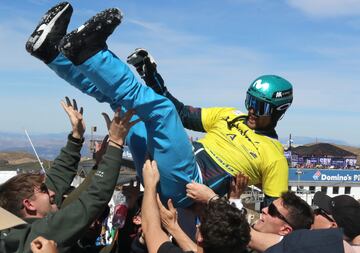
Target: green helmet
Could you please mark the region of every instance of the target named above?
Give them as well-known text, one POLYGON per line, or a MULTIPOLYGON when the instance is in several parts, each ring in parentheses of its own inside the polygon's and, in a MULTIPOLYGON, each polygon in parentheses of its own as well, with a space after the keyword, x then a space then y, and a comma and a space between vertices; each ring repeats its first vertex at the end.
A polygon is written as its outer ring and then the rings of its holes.
POLYGON ((257 78, 250 86, 247 92, 247 96, 245 101, 245 105, 247 109, 253 108, 256 115, 261 116, 272 116, 273 120, 276 121, 281 117, 290 106, 293 100, 293 91, 291 83, 281 77, 274 75, 264 75, 257 78))

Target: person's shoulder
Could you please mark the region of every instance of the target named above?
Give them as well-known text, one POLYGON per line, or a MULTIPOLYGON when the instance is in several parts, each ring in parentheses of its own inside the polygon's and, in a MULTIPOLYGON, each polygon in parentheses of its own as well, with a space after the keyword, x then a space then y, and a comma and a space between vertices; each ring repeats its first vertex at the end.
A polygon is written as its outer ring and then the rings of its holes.
POLYGON ((343 243, 342 234, 341 230, 337 229, 328 229, 314 230, 300 229, 302 230, 297 230, 287 235, 277 244, 271 247, 264 252, 267 253, 271 253, 275 252, 280 253, 295 253, 299 252, 316 253, 321 252, 334 253, 343 252, 343 243))
POLYGON ((245 120, 246 115, 235 108, 231 107, 210 107, 208 108, 202 108, 202 110, 201 112, 203 117, 208 118, 215 119, 219 119, 233 120, 234 118, 238 118, 239 116, 243 116, 245 120))
MULTIPOLYGON (((29 248, 31 240, 30 240, 33 236, 32 225, 27 223, 26 223, 14 227, 1 230, 0 231, 0 240, 11 247, 13 246, 16 247, 16 252, 21 252, 25 251, 25 248, 29 248)), ((1 244, 0 246, 0 252, 4 252, 2 251, 1 250, 1 244)))
POLYGON ((247 114, 235 108, 229 107, 225 108, 223 108, 224 112, 224 114, 226 114, 232 119, 236 118, 240 120, 241 122, 241 119, 245 120, 247 116, 247 114))
POLYGON ((237 109, 233 107, 205 107, 207 108, 202 108, 203 111, 214 112, 219 112, 226 113, 238 116, 243 115, 247 115, 237 109))
POLYGON ((276 160, 280 158, 281 157, 283 157, 284 149, 280 141, 276 139, 261 134, 257 134, 257 137, 259 141, 259 148, 265 150, 265 152, 269 152, 269 158, 274 158, 276 160))

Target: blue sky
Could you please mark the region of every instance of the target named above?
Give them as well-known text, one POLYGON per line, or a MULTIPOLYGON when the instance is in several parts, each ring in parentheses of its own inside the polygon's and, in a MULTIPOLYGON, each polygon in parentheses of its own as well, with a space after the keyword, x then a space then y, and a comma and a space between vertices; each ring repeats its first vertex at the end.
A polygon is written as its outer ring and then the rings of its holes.
MULTIPOLYGON (((294 84, 294 103, 278 126, 279 136, 296 135, 343 140, 352 145, 360 146, 360 136, 357 130, 360 124, 360 1, 356 0, 200 0, 165 1, 127 0, 118 1, 111 0, 72 1, 74 11, 69 30, 75 29, 94 14, 108 7, 119 7, 124 13, 123 22, 109 39, 109 47, 123 59, 137 47, 147 47, 158 62, 158 68, 171 92, 186 103, 198 106, 232 106, 244 111, 245 93, 250 83, 258 76, 265 74, 276 74, 284 77, 294 84)), ((100 132, 105 132, 105 125, 101 116, 102 111, 110 112, 109 108, 82 94, 59 78, 41 62, 27 53, 24 48, 25 42, 34 29, 43 13, 57 2, 48 0, 3 0, 0 9, 0 112, 1 118, 0 131, 22 132, 25 127, 30 133, 50 133, 65 132, 71 129, 59 101, 66 95, 76 98, 79 104, 84 106, 87 127, 97 125, 100 132)))

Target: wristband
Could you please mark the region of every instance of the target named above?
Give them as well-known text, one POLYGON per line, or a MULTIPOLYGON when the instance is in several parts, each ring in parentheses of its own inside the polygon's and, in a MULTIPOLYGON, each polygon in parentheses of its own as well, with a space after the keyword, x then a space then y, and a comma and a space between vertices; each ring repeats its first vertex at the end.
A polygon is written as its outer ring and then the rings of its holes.
POLYGON ((72 136, 72 131, 68 136, 68 140, 76 144, 83 144, 84 140, 84 137, 83 137, 79 139, 72 136))
POLYGON ((110 139, 109 138, 109 142, 113 143, 114 144, 118 147, 122 149, 124 148, 124 146, 120 144, 119 144, 116 142, 110 139))

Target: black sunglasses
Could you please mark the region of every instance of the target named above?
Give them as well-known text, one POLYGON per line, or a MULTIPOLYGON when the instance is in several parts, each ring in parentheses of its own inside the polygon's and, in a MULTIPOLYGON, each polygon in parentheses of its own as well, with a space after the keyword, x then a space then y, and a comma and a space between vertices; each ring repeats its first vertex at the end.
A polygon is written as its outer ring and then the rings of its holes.
MULTIPOLYGON (((49 195, 50 196, 48 188, 45 183, 41 183, 39 186, 35 186, 35 190, 40 193, 44 193, 49 195)), ((34 193, 33 193, 27 198, 30 198, 34 196, 34 193)), ((22 204, 21 209, 25 207, 22 204)), ((51 204, 53 204, 52 202, 51 204)))
POLYGON ((280 213, 276 206, 272 203, 268 206, 268 214, 273 217, 276 217, 280 219, 288 224, 293 228, 295 227, 280 213))
POLYGON ((314 214, 316 215, 320 215, 327 219, 328 221, 332 222, 336 222, 333 218, 329 216, 330 215, 326 213, 326 211, 320 208, 318 208, 314 210, 314 214))
POLYGON ((48 188, 45 183, 42 183, 39 187, 39 192, 44 193, 48 195, 49 195, 50 204, 52 205, 55 204, 55 198, 54 196, 50 196, 50 193, 48 188))
POLYGON ((39 188, 39 192, 49 194, 49 192, 48 188, 45 183, 43 183, 39 186, 38 190, 39 188))

